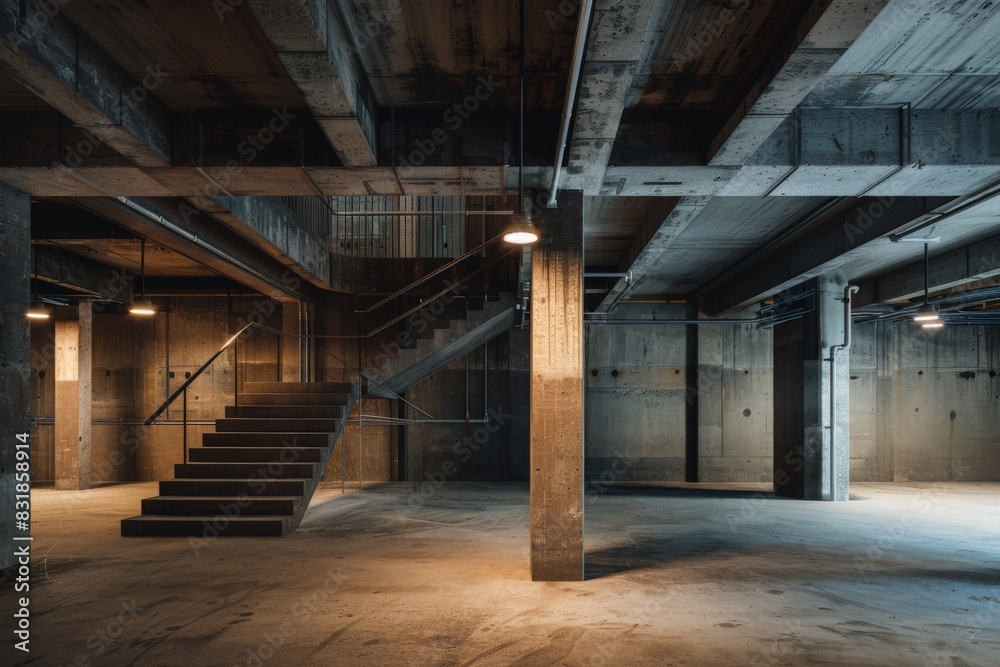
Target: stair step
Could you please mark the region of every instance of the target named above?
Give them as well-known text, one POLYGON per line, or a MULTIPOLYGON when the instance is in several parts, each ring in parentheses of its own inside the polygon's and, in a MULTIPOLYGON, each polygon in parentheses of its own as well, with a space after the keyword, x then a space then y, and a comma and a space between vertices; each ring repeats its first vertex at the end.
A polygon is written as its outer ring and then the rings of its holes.
POLYGON ((290 516, 296 512, 301 501, 299 497, 205 497, 183 496, 158 496, 142 500, 142 515, 147 516, 225 516, 231 518, 254 516, 290 516))
POLYGON ((337 405, 341 406, 346 405, 350 394, 341 392, 319 393, 295 392, 281 393, 238 393, 237 403, 241 406, 246 405, 337 405))
POLYGON ((353 388, 352 383, 346 382, 246 382, 243 389, 245 393, 351 393, 353 388))
POLYGON ((300 496, 305 494, 307 484, 313 480, 301 479, 176 479, 159 481, 160 496, 193 496, 226 497, 244 494, 250 497, 267 496, 300 496))
POLYGON ((239 418, 216 419, 216 432, 270 432, 274 431, 287 432, 312 432, 333 433, 340 430, 340 420, 325 418, 290 418, 286 419, 246 418, 239 418))
POLYGON ((232 519, 219 520, 219 516, 188 516, 184 517, 166 516, 135 516, 121 521, 121 536, 126 537, 206 537, 219 535, 229 537, 279 537, 290 531, 291 517, 240 517, 232 519))
POLYGON ((236 462, 268 463, 285 459, 290 459, 300 463, 317 463, 322 462, 322 456, 327 447, 248 447, 229 446, 225 447, 197 447, 189 449, 189 461, 196 463, 213 463, 236 462))
POLYGON ((262 463, 201 463, 175 464, 175 479, 236 479, 240 480, 253 479, 297 479, 312 478, 316 472, 314 463, 300 463, 293 460, 288 462, 262 463))
POLYGON ((325 448, 329 446, 329 433, 277 431, 273 432, 211 432, 203 434, 203 447, 261 447, 272 448, 295 447, 314 447, 325 448))
POLYGON ((325 405, 245 405, 241 404, 237 406, 225 406, 225 417, 230 418, 242 417, 274 419, 279 418, 341 418, 343 411, 343 406, 325 405))

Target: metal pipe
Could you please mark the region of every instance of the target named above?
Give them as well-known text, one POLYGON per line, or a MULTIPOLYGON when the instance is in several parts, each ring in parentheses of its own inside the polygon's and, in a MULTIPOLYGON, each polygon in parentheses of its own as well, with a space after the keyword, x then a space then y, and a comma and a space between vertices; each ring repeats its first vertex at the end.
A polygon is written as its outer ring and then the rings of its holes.
POLYGON ((330 211, 333 215, 341 217, 399 217, 403 216, 410 217, 422 216, 435 217, 450 215, 477 216, 508 216, 513 215, 514 211, 510 210, 443 210, 440 211, 330 211))
POLYGON ((299 295, 285 286, 244 263, 232 257, 223 251, 204 241, 197 236, 168 221, 164 216, 159 215, 123 196, 115 196, 102 188, 98 188, 131 209, 156 222, 170 231, 180 236, 190 243, 208 251, 226 263, 270 285, 286 295, 298 299, 299 295))
POLYGON ((845 336, 844 343, 830 347, 830 399, 829 403, 830 413, 830 470, 829 474, 830 490, 830 501, 836 501, 836 475, 837 459, 836 436, 836 402, 837 398, 836 391, 837 386, 836 361, 836 352, 840 350, 849 350, 851 346, 851 334, 852 330, 851 313, 851 295, 859 291, 859 287, 855 285, 847 285, 844 289, 844 296, 842 300, 844 304, 844 318, 845 336))
POLYGON ((562 167, 562 163, 567 143, 573 111, 575 107, 581 67, 584 57, 591 16, 592 4, 591 0, 580 0, 580 19, 578 23, 568 82, 568 87, 563 110, 559 138, 557 139, 556 154, 547 207, 551 209, 557 206, 557 193, 562 167))
POLYGON ((930 213, 926 214, 934 217, 918 224, 902 232, 889 235, 890 241, 897 242, 910 235, 965 211, 970 208, 978 205, 994 197, 998 194, 996 190, 1000 189, 1000 181, 996 181, 967 196, 968 201, 964 202, 953 209, 940 214, 930 213))

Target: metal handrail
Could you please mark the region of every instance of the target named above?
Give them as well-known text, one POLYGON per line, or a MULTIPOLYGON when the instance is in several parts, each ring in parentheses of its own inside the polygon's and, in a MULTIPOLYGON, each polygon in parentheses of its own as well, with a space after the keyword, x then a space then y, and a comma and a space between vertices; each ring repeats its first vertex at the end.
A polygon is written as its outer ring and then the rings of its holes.
POLYGON ((356 313, 360 313, 369 314, 378 309, 426 281, 438 275, 480 252, 487 247, 501 240, 504 236, 501 234, 452 260, 403 287, 375 304, 363 310, 354 309, 356 313))
POLYGON ((292 334, 285 332, 257 323, 250 323, 245 326, 224 343, 220 349, 216 352, 200 367, 176 390, 159 407, 144 423, 144 425, 152 425, 161 414, 179 397, 184 394, 188 387, 224 352, 240 338, 248 329, 260 329, 284 336, 304 338, 353 339, 357 336, 339 335, 314 335, 292 334))
POLYGON ((172 394, 167 399, 144 423, 144 425, 152 425, 159 416, 180 396, 184 393, 190 384, 194 382, 203 372, 245 332, 257 324, 251 323, 244 327, 225 342, 221 348, 214 354, 200 367, 172 394))
POLYGON ((518 249, 515 248, 495 259, 453 284, 448 286, 432 296, 425 302, 419 304, 410 309, 377 328, 371 331, 367 332, 366 336, 369 337, 377 334, 395 324, 403 320, 427 306, 427 304, 436 300, 472 278, 487 270, 516 251, 518 249))

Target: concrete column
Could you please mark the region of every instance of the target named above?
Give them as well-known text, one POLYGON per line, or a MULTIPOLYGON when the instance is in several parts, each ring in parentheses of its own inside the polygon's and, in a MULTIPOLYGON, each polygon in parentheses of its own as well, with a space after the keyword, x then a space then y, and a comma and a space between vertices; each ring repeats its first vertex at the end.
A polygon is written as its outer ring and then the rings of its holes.
POLYGON ((845 343, 844 312, 844 289, 848 283, 841 273, 818 277, 784 293, 783 298, 813 290, 814 296, 789 305, 790 310, 815 304, 814 309, 801 318, 776 326, 774 330, 774 481, 776 495, 811 500, 847 500, 849 484, 849 392, 849 372, 848 353, 841 349, 831 354, 831 348, 845 343))
POLYGON ((56 348, 55 367, 55 457, 56 489, 90 489, 92 480, 91 431, 92 403, 92 332, 93 310, 90 302, 81 302, 72 316, 59 312, 55 324, 55 344, 56 348))
POLYGON ((577 581, 583 579, 583 493, 584 489, 583 428, 583 200, 581 191, 564 191, 559 193, 559 209, 539 211, 540 239, 532 251, 530 318, 530 502, 531 574, 534 581, 577 581))
POLYGON ((28 433, 31 401, 29 324, 25 316, 30 301, 30 201, 28 195, 0 182, 0 282, 4 287, 4 298, 0 300, 0 404, 0 517, 0 570, 15 567, 13 537, 28 535, 27 530, 17 528, 15 523, 16 477, 16 447, 22 443, 17 436, 28 433))
MULTIPOLYGON (((287 382, 305 381, 307 379, 301 375, 305 369, 302 362, 307 341, 293 336, 282 337, 281 364, 281 380, 287 382)), ((282 331, 287 334, 292 334, 296 336, 305 334, 302 317, 304 304, 296 301, 287 301, 282 303, 282 331)))

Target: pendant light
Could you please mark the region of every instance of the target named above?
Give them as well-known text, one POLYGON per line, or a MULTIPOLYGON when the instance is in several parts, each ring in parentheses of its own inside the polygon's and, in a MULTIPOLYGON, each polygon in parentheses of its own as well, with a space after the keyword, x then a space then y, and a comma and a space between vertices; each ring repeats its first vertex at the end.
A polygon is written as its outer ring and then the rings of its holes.
POLYGON ((521 208, 515 211, 502 233, 504 241, 514 244, 522 245, 534 243, 538 240, 538 233, 525 206, 523 174, 524 166, 524 123, 525 87, 525 0, 520 1, 519 35, 519 163, 518 176, 519 204, 521 208))
POLYGON ((38 293, 38 265, 37 252, 34 252, 34 276, 32 282, 33 293, 29 309, 25 312, 25 316, 29 319, 36 320, 45 320, 50 319, 52 314, 51 310, 44 305, 39 298, 38 293))
POLYGON ((935 308, 929 304, 929 243, 924 243, 925 282, 925 298, 924 303, 917 312, 914 317, 914 321, 920 323, 925 330, 938 329, 943 328, 944 324, 941 319, 935 308))
POLYGON ((129 312, 134 315, 143 316, 150 316, 156 314, 156 309, 149 299, 144 298, 145 290, 144 256, 145 254, 145 240, 144 237, 141 241, 140 270, 140 299, 133 301, 129 312))

